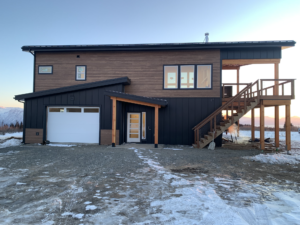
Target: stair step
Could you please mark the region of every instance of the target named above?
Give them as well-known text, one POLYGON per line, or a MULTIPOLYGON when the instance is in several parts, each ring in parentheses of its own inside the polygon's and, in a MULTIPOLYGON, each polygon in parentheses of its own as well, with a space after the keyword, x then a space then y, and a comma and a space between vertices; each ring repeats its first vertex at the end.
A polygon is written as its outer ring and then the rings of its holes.
POLYGON ((207 141, 208 140, 212 137, 208 135, 204 135, 204 137, 207 141))
POLYGON ((212 137, 214 136, 214 133, 212 132, 208 132, 208 135, 212 137))
POLYGON ((200 143, 201 144, 202 141, 202 143, 203 143, 208 140, 205 140, 207 139, 201 138, 200 141, 201 141, 200 143))
POLYGON ((225 126, 228 122, 227 123, 223 122, 220 122, 221 127, 222 126, 225 126))

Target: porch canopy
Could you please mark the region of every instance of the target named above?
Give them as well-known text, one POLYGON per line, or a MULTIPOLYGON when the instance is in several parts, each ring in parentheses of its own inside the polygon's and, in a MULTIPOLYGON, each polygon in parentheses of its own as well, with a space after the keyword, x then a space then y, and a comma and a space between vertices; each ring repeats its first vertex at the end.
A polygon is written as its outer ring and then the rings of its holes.
POLYGON ((154 98, 141 96, 126 94, 128 93, 113 91, 105 91, 104 95, 110 96, 113 102, 112 119, 112 147, 115 147, 116 139, 116 109, 117 105, 116 103, 117 101, 130 103, 147 106, 156 108, 155 109, 155 132, 154 134, 155 140, 154 144, 156 149, 158 146, 158 128, 159 114, 158 112, 159 108, 163 107, 168 105, 168 104, 167 100, 163 99, 154 98))

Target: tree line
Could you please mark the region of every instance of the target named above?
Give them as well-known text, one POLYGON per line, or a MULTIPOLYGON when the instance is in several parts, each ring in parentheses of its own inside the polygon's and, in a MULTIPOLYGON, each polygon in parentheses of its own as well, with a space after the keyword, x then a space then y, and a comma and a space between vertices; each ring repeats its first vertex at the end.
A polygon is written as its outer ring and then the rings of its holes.
POLYGON ((15 124, 14 123, 6 124, 5 124, 2 120, 0 128, 1 131, 16 130, 22 130, 23 128, 23 124, 21 121, 20 124, 17 120, 15 124))

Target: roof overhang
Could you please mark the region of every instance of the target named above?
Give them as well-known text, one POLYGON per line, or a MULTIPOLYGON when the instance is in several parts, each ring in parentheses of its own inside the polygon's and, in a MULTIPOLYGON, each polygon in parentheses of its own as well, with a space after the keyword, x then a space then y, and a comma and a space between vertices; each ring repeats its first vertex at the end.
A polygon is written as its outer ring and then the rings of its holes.
POLYGON ((280 59, 223 59, 222 62, 222 69, 237 69, 241 66, 249 65, 254 64, 271 64, 280 63, 280 59))
POLYGON ((30 93, 25 94, 17 95, 13 98, 16 100, 22 100, 32 98, 40 97, 50 95, 58 94, 75 91, 94 88, 119 84, 128 85, 130 84, 130 79, 127 77, 122 77, 120 78, 112 79, 101 81, 93 82, 82 84, 70 86, 59 88, 42 91, 30 93))
POLYGON ((125 102, 142 105, 153 107, 160 106, 164 107, 164 106, 168 105, 168 102, 166 101, 168 100, 149 97, 140 96, 128 94, 123 92, 111 91, 105 91, 105 95, 109 96, 112 98, 118 98, 115 100, 125 102))
POLYGON ((283 49, 295 46, 296 42, 292 40, 284 40, 282 41, 255 41, 233 42, 212 42, 206 43, 202 42, 188 43, 163 43, 141 44, 118 44, 96 45, 39 45, 23 46, 22 50, 26 52, 41 52, 74 51, 129 51, 162 50, 187 50, 210 49, 218 49, 235 48, 272 47, 279 47, 283 49))

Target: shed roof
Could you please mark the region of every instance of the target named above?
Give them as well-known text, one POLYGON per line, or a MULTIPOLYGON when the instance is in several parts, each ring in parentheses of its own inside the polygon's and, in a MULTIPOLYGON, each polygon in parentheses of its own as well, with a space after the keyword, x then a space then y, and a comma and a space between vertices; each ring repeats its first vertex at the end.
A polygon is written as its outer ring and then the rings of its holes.
POLYGON ((291 47, 295 46, 296 42, 292 40, 278 40, 276 41, 247 41, 225 42, 207 42, 209 43, 201 42, 179 43, 159 43, 137 44, 113 44, 91 45, 32 45, 22 46, 22 50, 27 52, 48 51, 120 51, 143 50, 184 50, 207 49, 212 49, 235 48, 260 47, 279 47, 284 48, 291 47))
POLYGON ((76 85, 59 88, 42 91, 18 95, 17 95, 13 98, 16 100, 23 100, 25 99, 38 97, 50 95, 63 93, 68 92, 81 90, 99 87, 112 85, 119 84, 129 85, 131 80, 127 77, 120 77, 122 78, 118 78, 101 81, 94 82, 76 85))
POLYGON ((168 105, 168 104, 167 100, 163 99, 156 98, 133 95, 122 92, 114 91, 105 91, 105 95, 127 99, 137 101, 144 102, 152 104, 161 105, 159 106, 164 106, 168 105))

